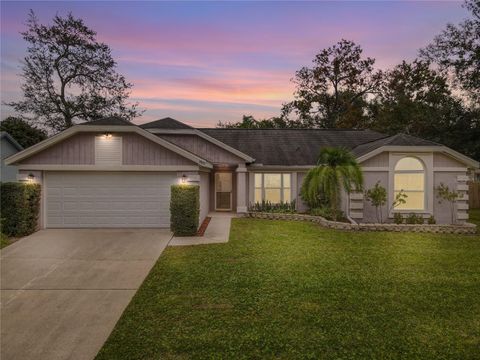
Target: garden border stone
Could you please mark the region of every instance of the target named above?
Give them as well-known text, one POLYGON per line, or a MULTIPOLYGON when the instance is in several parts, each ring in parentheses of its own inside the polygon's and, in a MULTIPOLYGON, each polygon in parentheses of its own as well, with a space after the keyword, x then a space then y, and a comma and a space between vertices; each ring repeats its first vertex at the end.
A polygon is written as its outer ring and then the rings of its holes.
POLYGON ((379 223, 366 224, 362 223, 358 224, 347 223, 331 221, 319 216, 308 215, 304 214, 272 213, 258 212, 248 212, 246 217, 273 220, 287 220, 313 222, 327 228, 352 231, 377 231, 400 232, 432 233, 453 234, 476 234, 477 226, 474 224, 467 223, 460 225, 421 224, 397 224, 387 223, 383 224, 379 223))

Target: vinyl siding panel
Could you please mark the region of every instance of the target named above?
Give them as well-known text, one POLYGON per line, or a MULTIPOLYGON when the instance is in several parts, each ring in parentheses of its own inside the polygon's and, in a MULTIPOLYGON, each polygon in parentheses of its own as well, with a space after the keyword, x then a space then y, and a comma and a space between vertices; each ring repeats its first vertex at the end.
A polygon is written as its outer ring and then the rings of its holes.
POLYGON ((362 168, 363 167, 388 167, 389 165, 389 154, 388 152, 384 152, 382 153, 377 155, 369 159, 368 159, 361 163, 362 168))
POLYGON ((198 136, 194 135, 164 134, 162 134, 161 137, 187 150, 212 163, 221 164, 232 164, 245 163, 245 160, 240 158, 216 145, 198 136))
POLYGON ((465 167, 465 165, 449 156, 439 153, 434 153, 433 157, 433 161, 434 167, 465 167))
POLYGON ((176 153, 161 146, 139 135, 131 133, 121 135, 123 136, 123 165, 191 165, 193 162, 176 153))

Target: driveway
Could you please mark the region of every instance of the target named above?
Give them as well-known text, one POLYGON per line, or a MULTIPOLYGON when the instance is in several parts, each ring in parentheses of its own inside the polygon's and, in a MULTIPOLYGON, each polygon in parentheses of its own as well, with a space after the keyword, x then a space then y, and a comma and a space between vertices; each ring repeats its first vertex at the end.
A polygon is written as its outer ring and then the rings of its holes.
POLYGON ((53 229, 43 230, 22 239, 1 251, 1 359, 93 359, 106 340, 125 308, 172 237, 168 230, 156 229, 53 229))

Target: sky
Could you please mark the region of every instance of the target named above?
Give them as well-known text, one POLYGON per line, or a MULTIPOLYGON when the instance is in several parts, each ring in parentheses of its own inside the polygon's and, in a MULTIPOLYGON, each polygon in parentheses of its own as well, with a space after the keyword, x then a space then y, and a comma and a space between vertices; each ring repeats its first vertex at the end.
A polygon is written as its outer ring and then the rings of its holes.
POLYGON ((82 18, 88 26, 97 32, 97 38, 111 47, 119 71, 134 85, 130 99, 139 103, 146 113, 133 121, 138 124, 169 116, 197 127, 213 127, 219 122, 239 122, 243 115, 252 115, 259 119, 279 115, 282 104, 292 100, 294 88, 291 80, 297 70, 304 66, 310 66, 315 54, 343 39, 353 40, 362 47, 366 56, 376 58, 376 68, 386 69, 404 60, 413 60, 421 47, 427 45, 449 22, 457 23, 467 16, 467 11, 461 7, 461 2, 409 1, 397 1, 265 2, 233 2, 85 1, 32 1, 2 1, 1 5, 1 118, 15 114, 4 102, 21 100, 21 61, 25 57, 27 45, 19 33, 25 29, 25 23, 29 9, 33 9, 41 23, 49 23, 55 14, 64 15, 70 12, 76 17, 82 18))

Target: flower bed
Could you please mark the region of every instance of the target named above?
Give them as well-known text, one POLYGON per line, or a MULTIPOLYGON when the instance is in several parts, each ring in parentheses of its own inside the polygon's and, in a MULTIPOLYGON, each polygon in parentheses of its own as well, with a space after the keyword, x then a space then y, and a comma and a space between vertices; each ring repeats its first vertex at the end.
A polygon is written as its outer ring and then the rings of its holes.
POLYGON ((418 224, 383 224, 379 223, 371 224, 355 224, 331 221, 319 216, 306 215, 302 214, 268 213, 261 212, 248 212, 247 217, 274 220, 285 220, 304 221, 316 223, 327 228, 342 230, 359 231, 378 231, 401 232, 433 233, 458 234, 476 234, 476 225, 468 223, 461 225, 418 224))

